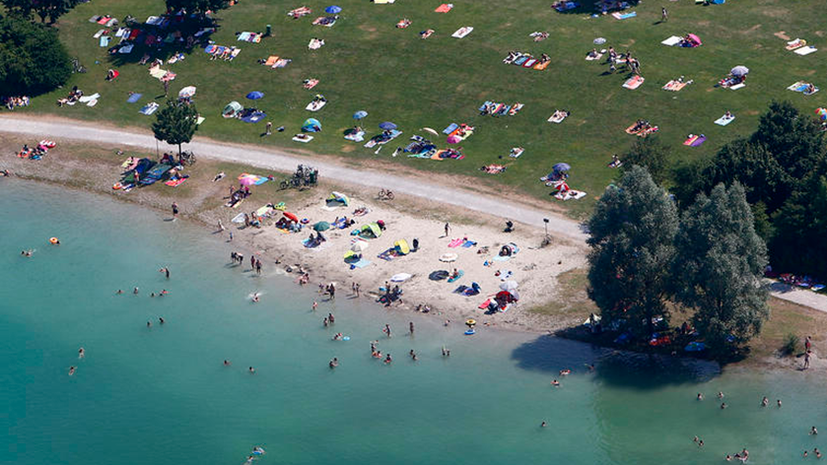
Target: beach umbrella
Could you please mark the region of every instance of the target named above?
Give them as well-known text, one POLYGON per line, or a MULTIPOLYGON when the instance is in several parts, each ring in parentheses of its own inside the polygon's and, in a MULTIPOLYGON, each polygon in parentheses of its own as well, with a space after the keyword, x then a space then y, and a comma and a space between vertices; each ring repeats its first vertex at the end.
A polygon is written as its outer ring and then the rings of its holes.
POLYGON ((260 99, 264 97, 264 93, 259 91, 252 91, 246 95, 246 98, 252 100, 256 100, 260 99))
POLYGON ((326 231, 330 229, 330 225, 329 223, 324 221, 321 221, 316 223, 313 227, 314 230, 318 232, 322 231, 326 231))
POLYGON ((334 5, 330 5, 332 6, 328 6, 325 10, 326 13, 331 14, 337 14, 341 12, 342 8, 338 6, 334 5))
POLYGON ((596 45, 601 45, 606 43, 606 39, 602 37, 597 37, 599 38, 595 38, 593 42, 596 45))
POLYGON ((380 124, 379 123, 379 127, 384 130, 392 130, 398 128, 396 127, 398 126, 391 122, 384 122, 380 124))
POLYGON ((815 112, 820 118, 822 120, 827 120, 827 109, 823 108, 817 108, 815 112))
POLYGON ((457 144, 457 143, 461 142, 461 138, 459 136, 455 135, 452 135, 447 138, 447 143, 452 144, 457 144))
POLYGON ((687 38, 698 45, 702 45, 702 43, 700 39, 697 35, 690 33, 691 34, 687 34, 687 38))
POLYGON ((517 289, 518 285, 515 281, 511 280, 501 283, 500 286, 499 286, 501 290, 511 293, 517 289))
POLYGON ((440 134, 435 130, 431 128, 425 127, 424 126, 423 130, 432 134, 436 136, 437 136, 440 134))
POLYGON ((251 186, 255 184, 257 180, 253 177, 248 176, 244 176, 239 178, 239 183, 242 185, 247 186, 251 186))
POLYGON ((357 120, 360 120, 368 116, 368 113, 366 111, 362 110, 358 111, 353 114, 353 118, 357 120))
POLYGON ((408 273, 398 273, 391 277, 390 280, 392 282, 402 282, 412 277, 412 275, 408 273))
POLYGON ((350 250, 356 253, 360 253, 367 249, 369 247, 369 243, 365 241, 359 240, 352 245, 350 250))
POLYGON ((179 92, 179 97, 184 98, 189 98, 193 97, 196 93, 196 87, 194 86, 189 86, 182 88, 179 92))
POLYGON ((746 67, 741 65, 733 68, 730 73, 734 76, 739 77, 745 76, 749 73, 749 69, 746 67))
POLYGON ((286 212, 283 212, 283 216, 293 221, 294 222, 299 222, 299 220, 297 216, 295 214, 288 212, 284 211, 286 212))
POLYGON ((570 165, 566 163, 558 163, 553 166, 553 171, 556 172, 565 172, 571 169, 570 165))

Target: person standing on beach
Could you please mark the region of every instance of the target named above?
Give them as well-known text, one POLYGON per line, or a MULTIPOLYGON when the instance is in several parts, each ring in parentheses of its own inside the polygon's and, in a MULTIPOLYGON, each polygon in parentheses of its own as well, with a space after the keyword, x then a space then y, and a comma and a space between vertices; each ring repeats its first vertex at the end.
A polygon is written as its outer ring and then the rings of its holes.
POLYGON ((662 7, 662 15, 661 22, 667 22, 668 20, 668 12, 666 8, 664 7, 662 7))
POLYGON ((268 136, 272 134, 272 122, 270 121, 269 120, 266 124, 266 128, 265 135, 266 135, 268 136))
POLYGON ((257 260, 256 263, 256 271, 257 275, 261 275, 262 268, 262 264, 261 260, 257 260))
POLYGON ((175 221, 179 212, 179 208, 176 202, 173 202, 171 206, 173 217, 173 221, 175 221))
POLYGON ((450 230, 450 226, 448 222, 446 222, 444 226, 444 237, 448 237, 450 230))
POLYGON ((807 350, 804 355, 804 364, 803 369, 805 370, 809 368, 810 364, 810 350, 807 350))

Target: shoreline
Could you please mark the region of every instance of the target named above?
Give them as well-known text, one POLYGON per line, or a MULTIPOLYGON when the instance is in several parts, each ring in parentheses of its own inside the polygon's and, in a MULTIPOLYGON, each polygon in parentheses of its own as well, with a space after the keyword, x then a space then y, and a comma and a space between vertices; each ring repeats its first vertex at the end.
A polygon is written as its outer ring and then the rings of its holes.
MULTIPOLYGON (((302 233, 284 234, 271 226, 281 215, 265 220, 262 228, 238 228, 229 221, 236 215, 278 200, 259 195, 255 186, 252 197, 237 209, 222 207, 223 199, 214 198, 215 191, 226 194, 238 173, 227 172, 227 178, 188 199, 176 199, 186 220, 198 222, 206 232, 215 234, 219 219, 234 235, 233 243, 247 260, 252 252, 264 263, 265 272, 275 268, 295 282, 299 275, 284 271, 286 267, 309 269, 311 285, 336 281, 339 296, 350 296, 352 282, 360 283, 362 299, 377 300, 381 286, 397 273, 407 273, 413 276, 398 286, 404 291, 399 302, 387 308, 414 312, 418 306, 430 306, 432 316, 458 323, 471 318, 486 326, 531 333, 551 333, 583 320, 580 315, 564 318, 531 312, 533 308, 551 305, 561 297, 556 279, 560 274, 582 267, 585 263, 585 250, 583 246, 556 239, 548 247, 538 248, 545 236, 540 232, 518 226, 513 233, 504 233, 498 227, 502 221, 481 215, 462 216, 462 212, 403 196, 391 203, 365 199, 350 186, 321 182, 319 186, 301 193, 290 190, 287 210, 313 223, 351 214, 356 206, 366 206, 371 212, 357 219, 355 227, 381 219, 388 225, 381 238, 370 240, 364 257, 373 263, 364 268, 349 269, 342 256, 349 249, 351 228, 325 232, 328 241, 316 249, 305 248, 301 242, 311 232, 306 228, 302 233), (506 275, 519 283, 520 301, 505 312, 485 316, 478 306, 499 290, 506 275), (420 251, 387 262, 375 256, 392 247, 395 240, 404 239, 410 244, 415 237, 420 241, 420 251), (349 207, 330 210, 323 201, 332 190, 340 190, 353 197, 349 207), (429 281, 428 276, 434 270, 450 271, 454 268, 465 270, 465 275, 455 283, 429 281), (520 252, 506 262, 494 262, 495 252, 510 241, 519 244, 520 252), (479 295, 466 297, 450 292, 459 285, 469 286, 477 281, 482 289, 479 295), (454 238, 466 237, 478 243, 478 247, 448 248, 448 242, 454 238), (444 263, 437 260, 443 253, 456 253, 458 257, 455 263, 444 263), (444 221, 451 223, 451 238, 442 237, 444 221), (488 247, 488 253, 476 253, 484 245, 488 247), (498 266, 482 267, 485 260, 498 266)), ((128 155, 104 155, 107 160, 76 159, 66 150, 62 154, 59 146, 40 161, 15 159, 9 167, 16 176, 24 180, 56 184, 135 203, 168 215, 172 197, 179 191, 160 184, 125 194, 113 193, 107 180, 116 179, 117 173, 108 171, 128 155), (75 181, 79 162, 99 173, 94 179, 85 178, 83 183, 75 181)), ((211 159, 197 164, 209 169, 215 164, 211 159)), ((71 149, 71 143, 63 143, 64 149, 71 149)), ((260 169, 253 172, 266 176, 260 169)))

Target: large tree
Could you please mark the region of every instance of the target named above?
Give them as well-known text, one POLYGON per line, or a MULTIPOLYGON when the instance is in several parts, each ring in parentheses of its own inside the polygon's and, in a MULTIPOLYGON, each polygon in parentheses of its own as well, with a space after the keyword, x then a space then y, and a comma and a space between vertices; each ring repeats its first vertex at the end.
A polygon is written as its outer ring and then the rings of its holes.
POLYGON ((815 173, 801 191, 795 193, 780 210, 775 219, 776 233, 772 241, 772 249, 773 263, 777 269, 795 270, 799 274, 809 274, 825 278, 827 273, 827 169, 823 169, 821 173, 815 173))
POLYGON ((181 103, 168 100, 165 107, 159 110, 156 114, 156 121, 151 125, 156 139, 167 142, 172 145, 178 145, 179 155, 181 152, 181 144, 190 142, 194 134, 198 127, 197 123, 198 115, 196 108, 191 104, 181 103))
POLYGON ((674 293, 677 302, 694 311, 693 324, 713 350, 723 350, 729 343, 742 344, 758 333, 769 314, 767 302, 768 292, 761 281, 767 262, 766 245, 754 230, 752 213, 742 186, 736 183, 728 189, 722 184, 714 187, 710 195, 700 194, 695 203, 684 212, 676 241, 676 253, 673 265, 674 293))
POLYGON ((71 75, 70 59, 59 39, 56 32, 44 26, 11 18, 0 18, 0 93, 7 95, 36 95, 50 91, 64 84, 71 75))
POLYGON ((816 119, 807 115, 801 115, 797 109, 789 102, 771 102, 768 112, 761 116, 758 128, 749 141, 764 146, 777 162, 789 175, 793 182, 805 179, 810 172, 819 164, 825 153, 823 134, 816 119))
POLYGON ((653 179, 656 183, 661 184, 667 179, 668 175, 667 166, 669 162, 671 151, 671 147, 663 144, 658 136, 651 135, 645 138, 636 138, 628 152, 621 157, 625 167, 631 167, 637 165, 646 168, 653 179))
POLYGON ((78 0, 2 0, 3 5, 6 7, 7 11, 13 15, 27 18, 31 16, 32 12, 36 13, 40 18, 41 22, 45 23, 48 17, 50 25, 55 23, 59 17, 66 13, 78 3, 78 0))
POLYGON ((679 220, 676 206, 664 190, 655 183, 643 167, 635 166, 626 172, 617 185, 608 187, 597 203, 594 213, 588 222, 590 236, 588 242, 592 249, 589 255, 589 294, 601 310, 601 316, 607 324, 616 321, 625 322, 625 327, 638 336, 649 336, 654 330, 654 318, 661 317, 668 323, 669 313, 665 303, 668 296, 668 285, 670 266, 674 253, 673 241, 678 227, 679 220))

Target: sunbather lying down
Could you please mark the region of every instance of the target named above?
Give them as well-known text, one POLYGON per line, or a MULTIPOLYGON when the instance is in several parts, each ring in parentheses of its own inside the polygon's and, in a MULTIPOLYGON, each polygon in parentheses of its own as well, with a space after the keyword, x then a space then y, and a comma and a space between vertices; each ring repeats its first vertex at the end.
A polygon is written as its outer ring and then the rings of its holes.
POLYGON ((424 31, 422 31, 420 32, 420 36, 422 39, 426 39, 431 36, 434 32, 434 30, 432 29, 428 29, 424 31))
POLYGON ((622 162, 619 158, 617 154, 612 155, 612 160, 608 165, 608 167, 613 168, 617 168, 621 167, 623 163, 622 162))
POLYGON ((303 81, 303 87, 306 89, 311 89, 316 86, 319 82, 319 79, 309 78, 303 81))
POLYGON ((626 129, 626 132, 629 134, 636 135, 644 137, 649 134, 658 130, 658 126, 652 126, 648 120, 639 119, 633 125, 626 129))
POLYGON ((535 42, 538 42, 546 39, 550 36, 548 32, 534 32, 529 35, 529 36, 533 38, 535 42))
POLYGON ((506 171, 507 167, 503 165, 493 164, 489 165, 483 166, 480 169, 480 170, 489 174, 498 174, 506 171))
POLYGON ((405 19, 401 19, 396 25, 397 28, 406 28, 412 24, 411 20, 404 18, 405 19))
POLYGON ((737 76, 729 75, 721 80, 718 84, 722 87, 731 87, 742 83, 746 81, 746 76, 737 76))

